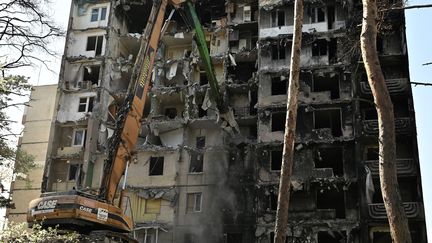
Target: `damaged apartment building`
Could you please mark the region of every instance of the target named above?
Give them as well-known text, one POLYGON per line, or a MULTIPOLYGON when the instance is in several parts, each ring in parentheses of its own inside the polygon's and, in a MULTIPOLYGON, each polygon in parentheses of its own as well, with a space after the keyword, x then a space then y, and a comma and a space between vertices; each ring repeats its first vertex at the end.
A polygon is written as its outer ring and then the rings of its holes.
MULTIPOLYGON (((135 155, 129 167, 126 183, 135 225, 134 234, 140 242, 153 243, 177 242, 182 243, 216 242, 235 243, 272 243, 279 176, 281 166, 291 45, 293 29, 293 1, 271 0, 195 0, 194 4, 204 28, 207 42, 221 92, 232 109, 239 128, 239 133, 227 133, 216 123, 217 111, 209 96, 209 84, 194 38, 194 30, 187 26, 178 12, 173 14, 161 39, 152 75, 152 86, 148 94, 141 131, 135 155)), ((350 38, 358 24, 354 18, 361 15, 361 1, 305 1, 297 135, 287 242, 346 243, 378 243, 391 242, 385 211, 379 188, 377 142, 378 124, 371 94, 355 40, 350 38)), ((58 99, 42 186, 43 191, 64 191, 74 189, 97 191, 101 181, 104 161, 107 155, 108 142, 114 131, 114 119, 109 110, 125 99, 140 45, 140 40, 153 4, 153 0, 73 0, 58 89, 58 99)), ((385 35, 379 36, 378 49, 387 84, 395 106, 397 141, 397 166, 400 189, 414 242, 426 242, 426 237, 413 105, 409 77, 403 12, 395 11, 387 16, 392 23, 385 35)))

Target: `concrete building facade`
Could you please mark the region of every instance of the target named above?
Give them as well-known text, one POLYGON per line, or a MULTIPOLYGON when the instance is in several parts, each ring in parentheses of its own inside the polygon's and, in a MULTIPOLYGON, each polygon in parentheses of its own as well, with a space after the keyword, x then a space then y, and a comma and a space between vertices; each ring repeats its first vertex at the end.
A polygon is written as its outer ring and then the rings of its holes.
POLYGON ((26 222, 26 216, 28 209, 29 202, 33 199, 39 197, 41 190, 41 185, 46 157, 50 141, 50 131, 52 124, 56 101, 57 85, 52 85, 34 86, 31 91, 29 103, 25 110, 22 120, 24 127, 23 133, 18 142, 18 147, 34 157, 36 167, 30 171, 26 178, 17 177, 11 184, 11 197, 15 207, 7 210, 6 217, 9 221, 16 222, 26 222))
MULTIPOLYGON (((199 0, 195 4, 205 31, 217 78, 225 99, 233 109, 241 134, 233 135, 224 132, 216 123, 215 105, 210 102, 208 94, 209 85, 190 29, 176 11, 161 39, 137 149, 127 177, 127 188, 136 227, 134 233, 141 242, 226 242, 261 243, 272 242, 279 176, 281 163, 287 87, 293 24, 293 1, 271 0, 231 0, 219 1, 199 0)), ((305 1, 304 33, 301 57, 300 98, 292 195, 290 209, 290 223, 287 232, 289 242, 371 242, 375 243, 390 242, 388 225, 379 187, 377 147, 377 119, 358 48, 358 25, 361 14, 361 1, 305 1)), ((58 90, 58 100, 42 186, 42 191, 63 191, 75 188, 96 192, 100 183, 109 140, 116 127, 108 108, 124 100, 139 47, 140 38, 154 1, 106 0, 73 0, 58 90)), ((409 220, 414 242, 426 242, 426 238, 414 115, 408 69, 403 12, 395 11, 386 15, 387 27, 378 40, 378 49, 386 79, 395 107, 398 154, 397 166, 401 193, 409 220)))

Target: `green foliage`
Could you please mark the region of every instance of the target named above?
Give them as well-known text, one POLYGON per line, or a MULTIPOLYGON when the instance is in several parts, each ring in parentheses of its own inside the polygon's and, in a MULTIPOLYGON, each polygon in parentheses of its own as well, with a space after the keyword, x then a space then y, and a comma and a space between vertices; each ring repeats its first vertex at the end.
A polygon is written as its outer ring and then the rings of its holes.
POLYGON ((28 243, 76 243, 80 242, 80 235, 74 232, 68 233, 62 232, 55 228, 51 228, 43 229, 40 225, 36 224, 30 229, 27 228, 25 223, 20 223, 18 224, 14 223, 10 223, 4 231, 0 232, 0 242, 28 243))
MULTIPOLYGON (((26 97, 26 93, 31 90, 31 86, 27 82, 28 78, 18 75, 11 75, 0 79, 0 166, 4 169, 8 169, 13 170, 16 175, 22 179, 26 179, 27 175, 31 169, 35 168, 34 157, 28 154, 19 148, 12 147, 9 141, 9 138, 19 136, 11 129, 11 125, 14 121, 10 120, 7 114, 7 108, 16 107, 26 105, 26 103, 18 103, 14 100, 14 96, 26 97)), ((0 207, 12 207, 11 201, 0 194, 0 207)), ((2 181, 7 179, 4 172, 0 178, 0 186, 1 192, 5 192, 2 181)))

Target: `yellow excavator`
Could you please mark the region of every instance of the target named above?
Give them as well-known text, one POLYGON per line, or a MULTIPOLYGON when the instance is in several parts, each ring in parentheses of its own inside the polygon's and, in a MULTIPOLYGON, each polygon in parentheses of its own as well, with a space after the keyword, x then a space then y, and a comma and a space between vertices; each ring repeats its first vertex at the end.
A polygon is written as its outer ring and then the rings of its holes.
MULTIPOLYGON (((134 229, 134 224, 127 209, 127 199, 124 194, 125 186, 124 182, 120 193, 119 200, 115 200, 120 181, 123 176, 127 178, 127 169, 132 158, 132 154, 138 139, 147 94, 150 86, 153 66, 160 39, 169 21, 172 16, 173 11, 165 22, 165 15, 168 4, 172 5, 176 11, 180 12, 187 25, 195 30, 195 39, 199 52, 210 86, 210 99, 216 106, 218 110, 218 120, 224 130, 235 131, 239 130, 232 111, 224 101, 218 85, 206 42, 204 32, 197 15, 193 2, 186 0, 160 0, 154 2, 148 21, 141 40, 140 49, 135 64, 127 97, 124 103, 116 112, 116 129, 110 140, 107 158, 104 162, 103 178, 97 195, 78 190, 62 192, 53 192, 43 193, 40 198, 35 199, 30 202, 27 217, 29 227, 36 223, 41 224, 45 227, 52 226, 57 226, 62 229, 74 230, 84 234, 99 231, 104 231, 116 234, 129 233, 134 229)), ((131 238, 130 242, 134 242, 131 238)))

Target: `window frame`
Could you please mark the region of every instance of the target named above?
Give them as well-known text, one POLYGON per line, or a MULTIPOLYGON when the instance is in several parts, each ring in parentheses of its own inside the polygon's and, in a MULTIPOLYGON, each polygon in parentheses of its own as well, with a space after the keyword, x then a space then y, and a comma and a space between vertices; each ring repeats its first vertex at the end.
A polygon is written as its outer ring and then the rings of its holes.
POLYGON ((163 176, 164 174, 165 165, 164 156, 151 156, 149 159, 149 165, 148 176, 163 176), (152 173, 152 160, 155 159, 155 166, 159 164, 157 163, 162 163, 162 173, 160 174, 153 174, 154 172, 152 173))
POLYGON ((94 105, 92 104, 94 101, 95 96, 88 96, 86 97, 79 97, 78 106, 78 113, 91 113, 94 105), (84 111, 80 111, 80 108, 83 104, 84 106, 84 111), (85 99, 85 103, 80 101, 83 100, 85 99))
POLYGON ((100 7, 92 8, 90 15, 90 22, 92 23, 96 22, 105 21, 107 18, 108 9, 105 5, 104 7, 100 7))
POLYGON ((96 56, 101 55, 102 55, 103 48, 104 42, 104 36, 103 34, 101 35, 91 35, 87 36, 86 51, 94 51, 96 56), (91 38, 95 38, 94 45, 93 47, 89 47, 89 39, 91 38), (98 53, 99 45, 99 41, 100 43, 100 53, 98 53), (101 41, 98 40, 102 39, 101 40, 101 41))
POLYGON ((279 28, 287 25, 286 16, 286 11, 283 9, 277 9, 273 11, 272 11, 270 15, 270 24, 271 28, 279 28), (280 23, 280 18, 282 13, 283 15, 283 24, 280 23))
POLYGON ((78 128, 73 130, 72 143, 72 147, 83 147, 85 144, 86 137, 86 133, 87 129, 85 128, 78 128), (81 131, 83 132, 82 135, 81 143, 79 144, 75 144, 76 136, 78 132, 82 132, 81 131))
POLYGON ((201 195, 204 193, 200 192, 194 192, 192 193, 187 193, 186 196, 186 213, 198 213, 202 212, 202 200, 203 196, 201 195), (191 207, 190 208, 188 203, 189 201, 189 196, 193 196, 194 197, 193 200, 194 205, 191 207), (199 194, 199 207, 197 210, 197 200, 199 194), (192 210, 189 209, 191 208, 192 210))

